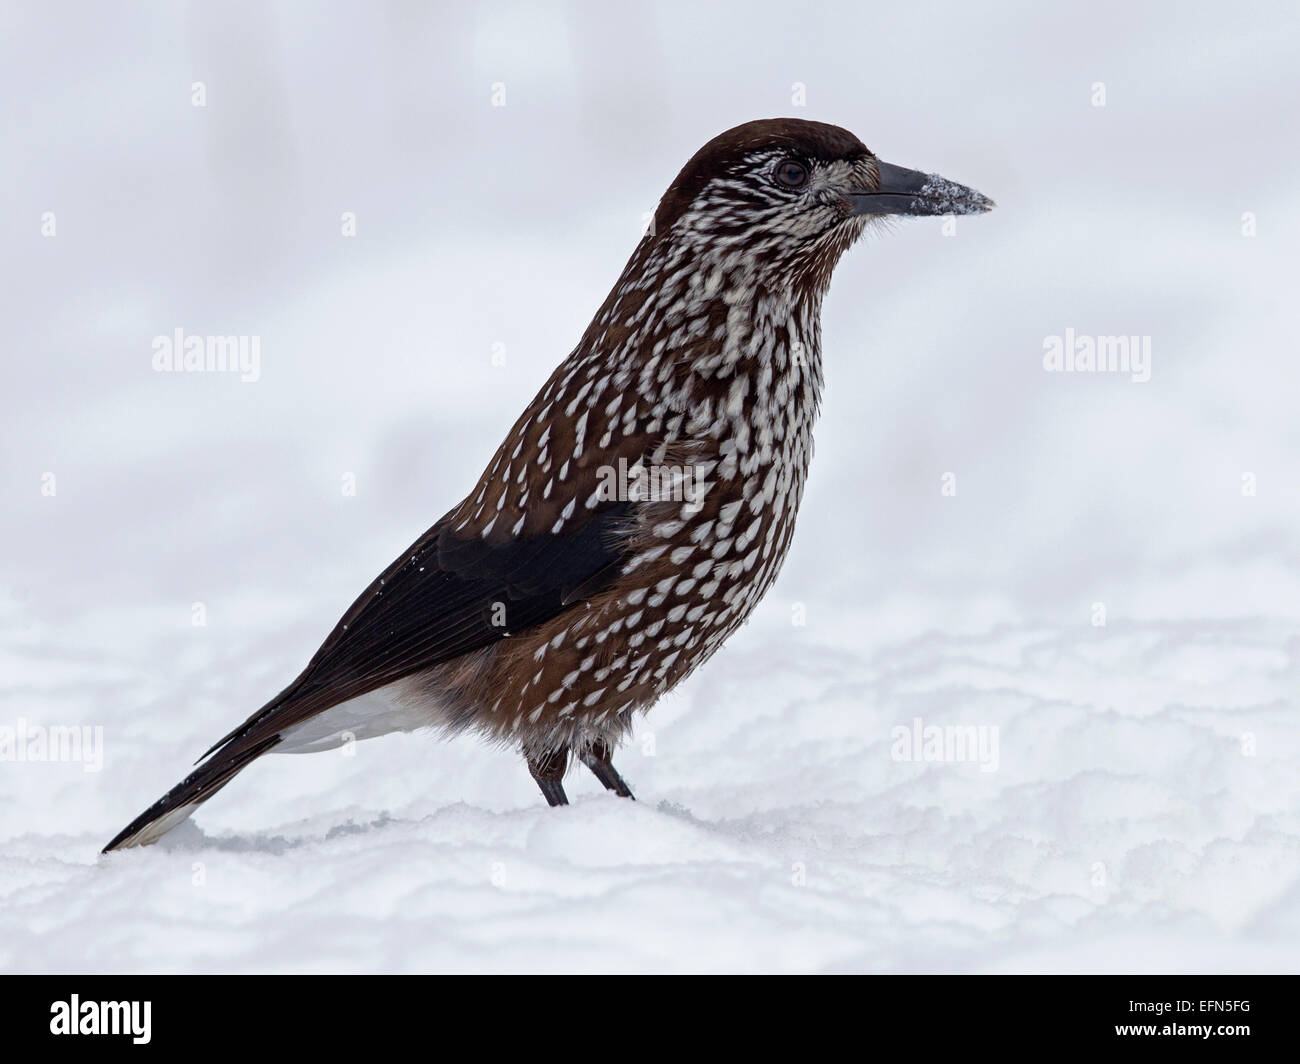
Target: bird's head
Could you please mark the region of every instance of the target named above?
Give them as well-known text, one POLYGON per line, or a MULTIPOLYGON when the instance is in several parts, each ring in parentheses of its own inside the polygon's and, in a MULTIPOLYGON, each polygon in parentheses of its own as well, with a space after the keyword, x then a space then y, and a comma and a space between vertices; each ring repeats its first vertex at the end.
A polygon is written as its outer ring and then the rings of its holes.
POLYGON ((726 131, 704 145, 679 173, 659 203, 650 237, 698 255, 729 257, 767 275, 784 274, 792 283, 809 282, 823 290, 833 266, 873 219, 894 215, 972 214, 989 210, 995 204, 977 191, 939 177, 881 162, 854 134, 834 125, 798 119, 771 119, 750 122, 726 131))

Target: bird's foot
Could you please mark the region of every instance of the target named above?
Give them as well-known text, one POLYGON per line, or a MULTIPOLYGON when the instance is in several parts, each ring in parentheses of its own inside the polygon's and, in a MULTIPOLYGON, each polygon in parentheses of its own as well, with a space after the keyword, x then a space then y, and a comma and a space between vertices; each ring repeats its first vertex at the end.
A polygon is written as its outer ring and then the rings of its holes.
POLYGON ((604 742, 596 744, 582 755, 582 761, 605 787, 619 796, 634 799, 629 787, 612 764, 611 751, 604 742))
POLYGON ((569 804, 563 786, 562 779, 567 768, 569 751, 566 747, 546 754, 528 758, 528 767, 548 803, 552 807, 569 804))

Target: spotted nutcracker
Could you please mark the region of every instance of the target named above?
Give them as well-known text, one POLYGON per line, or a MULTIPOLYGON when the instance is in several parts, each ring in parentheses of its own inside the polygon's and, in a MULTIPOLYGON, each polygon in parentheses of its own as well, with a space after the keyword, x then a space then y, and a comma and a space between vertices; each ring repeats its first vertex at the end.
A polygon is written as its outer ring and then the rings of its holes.
POLYGON ((470 730, 519 748, 548 802, 566 804, 562 778, 573 753, 614 793, 632 797, 610 756, 635 719, 706 660, 745 621, 774 580, 789 546, 809 464, 821 384, 820 308, 834 265, 872 220, 881 216, 971 214, 994 206, 972 188, 881 162, 849 131, 813 121, 776 119, 746 123, 710 140, 682 169, 659 203, 650 227, 578 343, 518 419, 470 493, 389 566, 351 606, 298 679, 208 751, 195 771, 118 834, 106 850, 152 842, 182 821, 262 753, 335 749, 344 733, 360 738, 429 726, 451 733, 470 730))

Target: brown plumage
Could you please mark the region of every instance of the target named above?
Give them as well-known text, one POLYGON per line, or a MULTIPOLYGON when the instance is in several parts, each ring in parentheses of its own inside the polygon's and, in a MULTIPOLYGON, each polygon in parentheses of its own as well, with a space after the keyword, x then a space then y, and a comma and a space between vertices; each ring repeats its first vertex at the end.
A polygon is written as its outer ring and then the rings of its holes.
POLYGON ((329 749, 345 732, 357 738, 431 725, 452 732, 469 729, 520 748, 550 804, 565 802, 561 780, 573 752, 615 793, 631 795, 609 758, 634 719, 709 657, 749 615, 776 576, 789 545, 808 467, 821 386, 820 307, 834 265, 874 217, 889 214, 975 213, 993 204, 970 188, 880 162, 850 132, 820 123, 783 119, 745 123, 710 141, 687 163, 662 198, 650 228, 576 347, 521 415, 470 493, 395 561, 353 604, 299 678, 214 746, 193 773, 119 834, 106 849, 150 842, 177 824, 262 752, 329 749))

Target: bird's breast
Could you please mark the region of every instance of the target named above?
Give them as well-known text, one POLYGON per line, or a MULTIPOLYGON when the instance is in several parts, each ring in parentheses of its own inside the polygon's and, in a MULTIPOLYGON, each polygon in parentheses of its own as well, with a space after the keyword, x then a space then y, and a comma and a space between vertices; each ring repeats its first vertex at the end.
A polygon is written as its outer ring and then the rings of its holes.
POLYGON ((580 746, 598 733, 616 741, 635 711, 646 708, 703 662, 745 621, 774 581, 788 550, 811 456, 821 378, 815 327, 764 319, 764 328, 725 346, 701 342, 678 349, 666 344, 639 365, 587 352, 557 371, 489 470, 490 487, 467 501, 466 533, 479 522, 493 534, 533 526, 559 537, 604 507, 621 506, 631 523, 617 576, 589 599, 547 622, 503 642, 486 661, 474 700, 488 703, 478 723, 506 737, 543 749, 561 743, 580 746))

